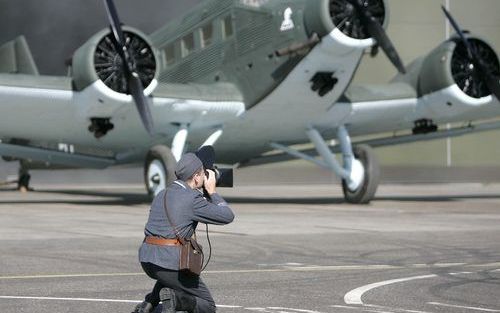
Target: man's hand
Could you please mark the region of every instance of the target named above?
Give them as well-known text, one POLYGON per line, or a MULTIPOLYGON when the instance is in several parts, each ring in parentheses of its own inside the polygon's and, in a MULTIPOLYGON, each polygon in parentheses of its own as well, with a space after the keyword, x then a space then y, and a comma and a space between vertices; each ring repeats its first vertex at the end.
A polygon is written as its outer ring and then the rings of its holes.
POLYGON ((216 191, 216 181, 215 172, 212 170, 208 169, 207 168, 206 173, 208 173, 208 177, 205 177, 204 183, 204 187, 208 194, 211 195, 215 193, 216 191))

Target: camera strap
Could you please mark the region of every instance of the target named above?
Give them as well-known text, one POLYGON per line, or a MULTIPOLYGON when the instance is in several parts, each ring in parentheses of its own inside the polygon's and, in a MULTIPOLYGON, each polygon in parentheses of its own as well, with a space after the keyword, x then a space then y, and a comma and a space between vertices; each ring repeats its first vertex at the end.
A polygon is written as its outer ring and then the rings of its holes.
MULTIPOLYGON (((176 225, 174 223, 171 217, 170 216, 169 211, 167 207, 167 203, 166 198, 167 193, 165 189, 164 198, 163 196, 164 209, 166 213, 166 216, 168 221, 172 227, 177 238, 180 243, 184 245, 185 244, 185 240, 180 235, 176 225)), ((195 232, 194 235, 195 237, 195 232)), ((196 241, 196 236, 195 239, 196 241)))
MULTIPOLYGON (((167 192, 165 191, 163 199, 164 204, 164 208, 168 222, 169 222, 173 229, 178 241, 183 245, 185 245, 186 241, 180 236, 179 231, 170 216, 169 211, 167 207, 167 203, 166 198, 167 192)), ((209 247, 209 255, 206 263, 203 266, 205 254, 202 251, 202 266, 203 264, 201 271, 204 271, 205 269, 208 265, 211 259, 212 252, 212 248, 211 243, 209 236, 209 230, 207 222, 206 225, 205 223, 206 229, 207 239, 209 247)), ((194 231, 193 235, 194 241, 197 241, 196 230, 195 228, 194 231)))

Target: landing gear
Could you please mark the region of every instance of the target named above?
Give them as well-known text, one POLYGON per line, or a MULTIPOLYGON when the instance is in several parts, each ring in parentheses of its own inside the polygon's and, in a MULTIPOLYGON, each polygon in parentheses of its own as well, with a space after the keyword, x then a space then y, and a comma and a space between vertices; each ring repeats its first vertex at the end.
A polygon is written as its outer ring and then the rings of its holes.
POLYGON ((28 171, 28 170, 21 167, 20 167, 18 175, 17 190, 18 190, 22 192, 26 192, 32 190, 29 186, 29 181, 30 183, 31 176, 28 171))
POLYGON ((374 197, 379 181, 379 166, 375 155, 370 147, 365 145, 356 146, 353 149, 349 135, 345 126, 342 125, 337 128, 337 137, 340 145, 333 147, 340 150, 343 160, 342 164, 336 159, 334 154, 317 129, 310 127, 306 133, 309 138, 314 145, 321 159, 314 158, 310 155, 278 143, 271 143, 271 146, 291 155, 314 163, 333 172, 342 180, 342 184, 345 200, 350 203, 363 204, 369 203, 374 197))
POLYGON ((169 184, 175 180, 175 172, 176 160, 170 149, 166 146, 162 145, 158 145, 151 148, 147 155, 144 167, 144 176, 147 193, 152 197, 156 196, 161 191, 166 188, 169 184))
MULTIPOLYGON (((187 139, 189 132, 189 128, 187 124, 179 124, 179 128, 172 141, 171 149, 164 145, 158 145, 151 148, 148 153, 145 161, 144 170, 144 178, 147 192, 152 198, 158 194, 176 179, 175 170, 177 162, 183 154, 186 146, 187 139)), ((215 130, 207 139, 202 146, 215 144, 222 134, 223 132, 221 128, 215 130)))
POLYGON ((342 187, 345 200, 350 203, 359 204, 364 204, 369 203, 371 199, 373 199, 377 189, 379 181, 380 171, 378 161, 371 147, 366 145, 354 146, 353 152, 356 159, 359 160, 363 167, 364 173, 364 177, 362 183, 356 188, 352 190, 348 185, 346 179, 342 179, 342 187))

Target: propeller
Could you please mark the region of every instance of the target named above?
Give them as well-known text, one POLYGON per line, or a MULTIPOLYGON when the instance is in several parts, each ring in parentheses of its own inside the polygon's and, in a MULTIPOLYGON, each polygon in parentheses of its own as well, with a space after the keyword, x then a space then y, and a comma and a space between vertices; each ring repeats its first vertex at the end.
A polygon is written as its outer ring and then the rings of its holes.
POLYGON ((149 135, 154 135, 154 130, 153 121, 147 98, 144 94, 144 86, 143 86, 136 69, 136 61, 132 55, 129 52, 126 45, 126 41, 121 27, 122 25, 119 19, 113 0, 104 0, 111 29, 113 36, 112 42, 122 61, 121 63, 127 82, 128 91, 133 98, 140 116, 142 122, 149 135))
POLYGON ((377 41, 377 45, 383 50, 391 62, 397 69, 402 74, 406 73, 406 70, 395 48, 382 26, 375 18, 372 14, 369 9, 369 0, 347 0, 357 11, 363 25, 369 35, 377 41))
POLYGON ((475 76, 482 80, 488 89, 490 93, 494 95, 498 99, 500 99, 500 82, 499 78, 494 76, 485 63, 480 57, 477 51, 465 36, 464 33, 450 13, 448 12, 444 6, 442 6, 443 12, 463 43, 465 47, 467 52, 467 56, 472 66, 472 71, 476 74, 475 76))

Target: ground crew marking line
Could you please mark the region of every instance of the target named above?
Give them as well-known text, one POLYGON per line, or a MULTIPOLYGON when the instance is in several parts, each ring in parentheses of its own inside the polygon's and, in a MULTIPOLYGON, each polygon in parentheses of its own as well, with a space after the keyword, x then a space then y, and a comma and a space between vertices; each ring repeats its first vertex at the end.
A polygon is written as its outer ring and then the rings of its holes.
POLYGON ((259 312, 270 313, 294 313, 298 312, 303 313, 322 313, 322 312, 310 310, 299 309, 280 307, 265 307, 267 308, 259 307, 251 307, 247 308, 243 308, 246 310, 259 312))
POLYGON ((362 286, 352 290, 345 294, 344 299, 345 304, 361 305, 365 304, 360 300, 364 293, 373 289, 383 286, 401 282, 437 277, 437 274, 432 274, 428 275, 423 275, 403 278, 388 280, 374 283, 362 286))
POLYGON ((15 299, 36 300, 47 300, 68 301, 76 301, 97 302, 110 302, 131 303, 140 303, 143 301, 129 300, 108 299, 104 299, 82 298, 70 298, 48 297, 39 297, 17 296, 0 296, 0 299, 15 299))
POLYGON ((269 309, 276 310, 288 310, 296 312, 309 313, 320 313, 322 312, 310 310, 298 309, 289 308, 279 307, 268 307, 269 309))
POLYGON ((500 310, 484 308, 477 307, 473 307, 456 305, 447 304, 436 302, 428 302, 428 304, 439 306, 440 306, 465 309, 472 310, 488 312, 500 312, 500 310))
MULTIPOLYGON (((65 301, 74 301, 97 302, 134 303, 141 303, 143 300, 133 300, 111 299, 87 298, 72 298, 50 297, 40 297, 18 296, 0 296, 0 299, 12 299, 35 300, 42 300, 65 301)), ((292 313, 296 312, 305 313, 322 313, 322 312, 310 310, 289 308, 279 307, 255 308, 246 308, 242 306, 234 305, 221 305, 217 304, 216 306, 219 308, 242 308, 247 310, 263 312, 276 313, 292 313), (267 311, 271 309, 273 311, 267 311)))
POLYGON ((348 309, 365 312, 384 313, 394 313, 396 312, 386 310, 382 311, 379 309, 372 309, 365 307, 354 307, 339 305, 333 305, 330 307, 337 308, 348 309))
MULTIPOLYGON (((364 265, 334 265, 318 266, 314 265, 308 266, 286 266, 282 268, 266 269, 229 270, 222 270, 204 271, 203 274, 235 274, 256 273, 289 272, 329 271, 366 270, 395 269, 414 269, 439 268, 456 266, 471 267, 487 267, 500 266, 500 262, 494 263, 478 264, 456 263, 415 264, 399 265, 386 265, 382 264, 364 265)), ((130 276, 141 276, 146 275, 142 272, 138 272, 134 273, 97 273, 69 274, 27 275, 5 276, 0 276, 0 280, 19 279, 59 278, 97 277, 130 276)))
POLYGON ((416 310, 403 309, 399 308, 393 308, 384 306, 374 305, 368 305, 366 304, 362 306, 355 306, 335 305, 331 305, 331 307, 336 308, 348 309, 365 312, 386 313, 397 313, 401 312, 408 313, 432 313, 432 312, 416 310))
MULTIPOLYGON (((416 280, 431 278, 440 277, 436 274, 430 274, 428 275, 423 275, 407 277, 383 281, 365 285, 354 289, 345 294, 344 299, 345 304, 359 305, 365 305, 361 299, 363 295, 367 292, 376 288, 392 284, 416 280)), ((467 272, 462 272, 446 273, 449 275, 461 275, 472 274, 476 272, 467 272)), ((490 271, 495 271, 494 269, 490 271)))
MULTIPOLYGON (((17 296, 0 296, 0 299, 12 299, 35 300, 44 300, 67 301, 74 301, 97 302, 107 302, 130 303, 141 303, 143 300, 132 300, 114 299, 110 299, 88 298, 71 298, 49 297, 39 297, 17 296)), ((224 308, 242 308, 242 306, 230 305, 216 305, 217 307, 224 308)))

